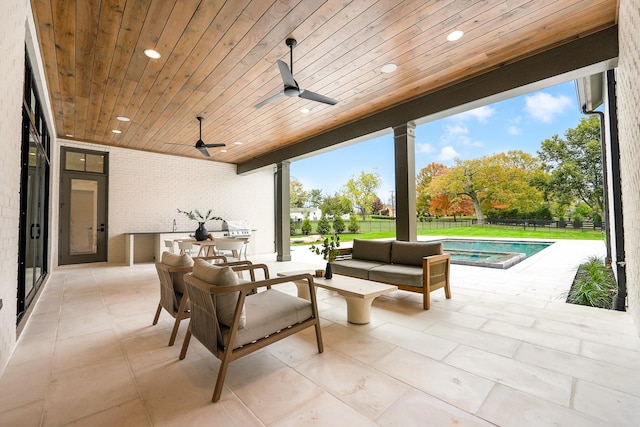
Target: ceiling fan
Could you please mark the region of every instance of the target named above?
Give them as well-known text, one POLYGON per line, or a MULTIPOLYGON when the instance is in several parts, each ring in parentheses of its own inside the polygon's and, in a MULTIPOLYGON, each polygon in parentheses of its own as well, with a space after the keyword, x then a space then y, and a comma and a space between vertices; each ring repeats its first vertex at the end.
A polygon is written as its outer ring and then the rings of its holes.
POLYGON ((334 99, 318 94, 308 90, 301 89, 293 77, 293 48, 297 45, 297 41, 292 38, 286 38, 286 44, 290 49, 290 68, 283 60, 278 60, 277 62, 284 85, 284 87, 282 91, 258 103, 255 107, 259 108, 285 95, 291 97, 297 96, 306 99, 331 105, 335 105, 338 101, 334 99))
MULTIPOLYGON (((199 116, 197 119, 199 122, 199 140, 195 143, 194 147, 200 151, 205 157, 211 157, 207 149, 208 148, 223 147, 227 145, 223 143, 207 144, 202 140, 202 122, 204 118, 199 116)), ((174 145, 185 145, 183 144, 172 144, 174 145)), ((166 143, 171 144, 173 143, 166 143)))

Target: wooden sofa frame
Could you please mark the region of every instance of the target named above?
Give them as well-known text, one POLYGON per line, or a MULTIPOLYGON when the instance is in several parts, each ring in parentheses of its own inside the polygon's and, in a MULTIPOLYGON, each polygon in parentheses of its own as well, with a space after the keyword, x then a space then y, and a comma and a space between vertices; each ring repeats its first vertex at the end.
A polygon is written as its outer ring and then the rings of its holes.
MULTIPOLYGON (((401 290, 423 294, 423 306, 424 310, 430 310, 430 293, 435 290, 443 288, 447 299, 451 299, 450 280, 450 254, 441 254, 424 257, 422 265, 423 273, 422 277, 423 281, 423 287, 418 287, 395 283, 387 282, 382 282, 396 286, 401 290)), ((352 257, 352 248, 339 248, 338 259, 347 259, 352 257)))

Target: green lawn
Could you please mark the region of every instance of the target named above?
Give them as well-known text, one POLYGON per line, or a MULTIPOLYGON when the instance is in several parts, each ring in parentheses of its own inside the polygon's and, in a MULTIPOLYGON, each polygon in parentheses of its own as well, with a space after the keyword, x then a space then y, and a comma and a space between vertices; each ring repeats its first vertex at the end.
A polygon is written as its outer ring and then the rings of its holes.
MULTIPOLYGON (((604 240, 604 232, 596 231, 566 231, 563 229, 557 231, 548 229, 538 230, 525 230, 513 228, 483 227, 464 227, 450 228, 427 230, 419 230, 417 235, 426 236, 444 236, 467 237, 516 238, 562 239, 587 240, 604 240)), ((355 238, 360 239, 372 239, 395 238, 395 232, 391 231, 384 232, 370 232, 353 234, 349 233, 345 233, 340 235, 341 242, 347 242, 351 241, 355 238)), ((309 245, 306 243, 292 243, 292 246, 309 245)))

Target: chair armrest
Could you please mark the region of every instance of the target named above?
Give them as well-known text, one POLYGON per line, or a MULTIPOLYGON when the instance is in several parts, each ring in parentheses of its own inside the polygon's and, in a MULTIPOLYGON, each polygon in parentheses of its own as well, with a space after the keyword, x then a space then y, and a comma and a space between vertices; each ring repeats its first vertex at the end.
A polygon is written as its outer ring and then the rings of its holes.
POLYGON ((238 272, 249 271, 251 279, 251 282, 256 282, 255 273, 256 270, 263 270, 264 280, 270 279, 268 267, 266 264, 252 264, 251 261, 239 261, 235 263, 227 263, 227 265, 231 266, 234 272, 238 272))
POLYGON ((423 265, 427 264, 425 263, 433 264, 445 262, 448 260, 450 260, 451 254, 445 253, 443 254, 428 256, 423 258, 423 265))
MULTIPOLYGON (((200 259, 206 261, 212 261, 221 260, 223 264, 224 263, 227 263, 227 257, 225 256, 220 255, 217 255, 213 256, 209 256, 197 257, 193 257, 194 261, 196 259, 200 259)), ((211 262, 214 264, 215 264, 215 262, 211 262)))
POLYGON ((351 259, 352 257, 352 248, 338 248, 338 253, 336 257, 336 261, 338 260, 351 259))
POLYGON ((166 271, 170 273, 190 273, 194 267, 190 266, 178 267, 170 266, 166 264, 160 262, 156 262, 156 267, 157 269, 166 271))

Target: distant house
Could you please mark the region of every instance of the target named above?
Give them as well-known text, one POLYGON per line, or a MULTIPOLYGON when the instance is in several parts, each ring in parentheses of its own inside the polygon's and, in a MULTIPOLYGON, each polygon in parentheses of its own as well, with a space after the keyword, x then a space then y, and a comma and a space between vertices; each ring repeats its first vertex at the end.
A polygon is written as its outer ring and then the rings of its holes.
POLYGON ((309 215, 309 220, 316 220, 320 219, 322 212, 318 207, 306 207, 304 208, 290 208, 290 217, 297 221, 302 221, 305 217, 308 212, 309 215))

